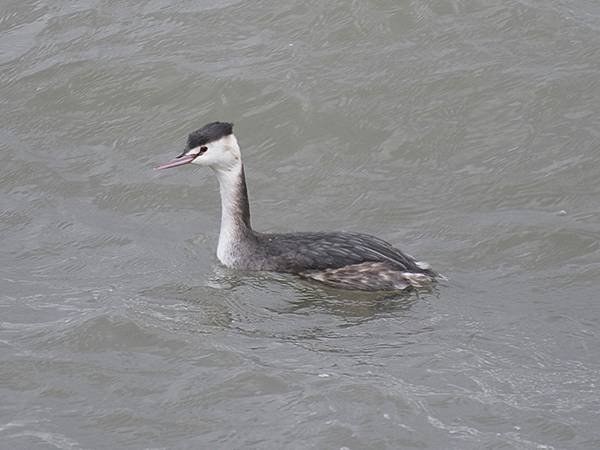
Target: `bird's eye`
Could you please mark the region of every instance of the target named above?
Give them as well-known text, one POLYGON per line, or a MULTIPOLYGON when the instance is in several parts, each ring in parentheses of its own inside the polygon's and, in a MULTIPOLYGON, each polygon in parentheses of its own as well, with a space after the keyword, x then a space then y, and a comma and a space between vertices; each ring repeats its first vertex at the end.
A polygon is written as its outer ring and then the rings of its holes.
POLYGON ((198 155, 204 154, 207 150, 207 147, 205 146, 201 146, 203 147, 200 147, 198 155))

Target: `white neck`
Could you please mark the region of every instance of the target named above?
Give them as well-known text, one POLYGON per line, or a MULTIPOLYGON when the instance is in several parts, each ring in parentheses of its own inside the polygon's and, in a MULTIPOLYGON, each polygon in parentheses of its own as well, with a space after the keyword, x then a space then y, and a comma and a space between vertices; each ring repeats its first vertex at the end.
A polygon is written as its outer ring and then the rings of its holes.
POLYGON ((237 164, 227 169, 214 169, 215 173, 219 182, 221 201, 221 225, 217 251, 217 255, 220 261, 225 265, 230 267, 234 266, 239 257, 239 252, 244 240, 251 231, 248 202, 242 164, 240 160, 237 164))

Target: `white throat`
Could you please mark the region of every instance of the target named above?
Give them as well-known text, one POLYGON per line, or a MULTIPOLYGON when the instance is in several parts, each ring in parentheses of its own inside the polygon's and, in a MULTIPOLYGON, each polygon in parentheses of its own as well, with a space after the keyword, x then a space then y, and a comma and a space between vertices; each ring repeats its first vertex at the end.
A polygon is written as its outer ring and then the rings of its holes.
POLYGON ((243 241, 250 229, 247 197, 242 163, 238 160, 237 164, 226 169, 214 169, 216 175, 219 182, 221 202, 221 222, 217 253, 218 259, 225 265, 229 267, 235 266, 240 257, 240 251, 243 246, 243 241), (247 213, 247 219, 244 218, 247 213))

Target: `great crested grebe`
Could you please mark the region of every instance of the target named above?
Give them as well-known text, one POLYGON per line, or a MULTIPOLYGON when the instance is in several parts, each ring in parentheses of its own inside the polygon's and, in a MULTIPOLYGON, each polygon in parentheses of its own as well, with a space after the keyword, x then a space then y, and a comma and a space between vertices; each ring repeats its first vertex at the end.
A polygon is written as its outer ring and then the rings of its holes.
POLYGON ((346 232, 300 232, 277 234, 255 232, 251 227, 248 197, 240 149, 231 123, 221 122, 212 122, 189 135, 186 148, 177 158, 156 168, 165 169, 190 164, 210 167, 215 173, 219 182, 222 208, 220 232, 217 251, 218 258, 225 266, 238 269, 293 273, 307 279, 311 279, 339 288, 378 291, 402 290, 409 287, 423 287, 429 285, 437 278, 442 278, 426 263, 420 262, 377 237, 365 234, 346 232))

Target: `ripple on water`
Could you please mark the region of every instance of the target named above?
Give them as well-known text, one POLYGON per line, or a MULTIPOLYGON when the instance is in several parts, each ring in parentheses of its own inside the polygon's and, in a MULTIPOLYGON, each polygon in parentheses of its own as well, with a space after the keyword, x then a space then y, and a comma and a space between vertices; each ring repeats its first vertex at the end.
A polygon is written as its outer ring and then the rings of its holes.
POLYGON ((0 288, 0 438, 7 448, 130 448, 598 448, 598 278, 598 57, 598 6, 591 2, 390 1, 336 2, 177 2, 158 0, 128 5, 92 0, 85 2, 4 2, 0 12, 1 112, 2 191, 0 288), (286 276, 214 270, 219 211, 216 186, 210 172, 187 170, 156 174, 150 168, 183 147, 186 134, 209 120, 234 120, 243 149, 257 230, 348 229, 375 233, 424 258, 451 279, 430 292, 397 296, 344 293, 286 276))

